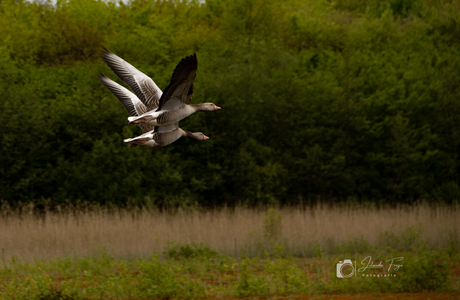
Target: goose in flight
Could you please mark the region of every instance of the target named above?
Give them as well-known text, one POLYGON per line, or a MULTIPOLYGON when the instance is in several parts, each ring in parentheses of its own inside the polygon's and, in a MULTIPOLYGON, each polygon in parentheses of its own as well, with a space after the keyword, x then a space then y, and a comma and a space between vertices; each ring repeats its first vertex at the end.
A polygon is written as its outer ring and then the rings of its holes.
POLYGON ((193 92, 193 84, 196 74, 198 64, 196 54, 183 58, 176 67, 170 81, 163 94, 153 80, 119 57, 105 49, 101 53, 101 57, 120 79, 125 82, 146 105, 151 102, 158 103, 154 110, 149 108, 145 113, 128 117, 129 122, 137 124, 144 123, 153 126, 166 126, 174 124, 197 111, 213 111, 221 109, 221 108, 212 103, 191 104, 191 96, 193 92))
MULTIPOLYGON (((206 140, 210 138, 201 133, 193 133, 182 129, 178 127, 179 122, 167 126, 155 127, 145 124, 138 124, 144 133, 139 136, 131 139, 126 139, 123 141, 131 143, 128 147, 135 147, 139 145, 146 147, 162 147, 172 143, 183 136, 196 140, 206 140)), ((155 101, 149 101, 144 98, 144 102, 140 100, 137 96, 122 86, 101 74, 99 79, 118 99, 128 112, 130 116, 137 116, 140 114, 144 113, 150 108, 155 110, 155 101)), ((160 96, 162 91, 158 89, 160 96)))
POLYGON ((153 130, 145 133, 139 136, 134 138, 124 139, 124 142, 128 142, 131 144, 127 147, 134 147, 139 145, 147 147, 163 147, 170 144, 174 142, 181 137, 185 137, 196 140, 206 140, 210 138, 200 132, 191 132, 181 129, 178 125, 179 122, 171 125, 165 126, 158 126, 153 130))

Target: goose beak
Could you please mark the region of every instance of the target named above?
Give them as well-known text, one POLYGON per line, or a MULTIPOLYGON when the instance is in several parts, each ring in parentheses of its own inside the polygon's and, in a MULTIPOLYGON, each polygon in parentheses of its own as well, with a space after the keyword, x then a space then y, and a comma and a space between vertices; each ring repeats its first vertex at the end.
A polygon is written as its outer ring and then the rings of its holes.
POLYGON ((204 135, 203 141, 204 140, 208 140, 209 138, 209 137, 204 135))
POLYGON ((215 110, 220 110, 222 108, 220 107, 215 105, 215 110))

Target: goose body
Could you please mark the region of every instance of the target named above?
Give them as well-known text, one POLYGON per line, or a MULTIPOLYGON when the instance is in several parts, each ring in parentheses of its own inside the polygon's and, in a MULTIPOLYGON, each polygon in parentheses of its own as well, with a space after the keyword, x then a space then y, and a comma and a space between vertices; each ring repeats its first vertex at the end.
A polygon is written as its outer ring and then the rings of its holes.
POLYGON ((153 126, 166 126, 183 119, 198 111, 212 111, 221 109, 212 103, 200 103, 202 104, 188 105, 184 105, 172 110, 160 110, 150 111, 138 116, 128 117, 129 122, 137 124, 144 123, 153 126))
POLYGON ((179 128, 179 121, 197 111, 211 111, 221 109, 212 103, 190 104, 193 91, 193 82, 196 76, 197 64, 196 54, 184 58, 175 68, 171 80, 164 93, 157 86, 152 79, 121 58, 105 49, 100 53, 103 59, 116 75, 132 89, 134 94, 122 86, 101 74, 99 80, 118 98, 129 114, 130 123, 137 123, 141 128, 143 133, 135 138, 124 139, 124 141, 130 143, 129 147, 143 146, 148 147, 163 147, 172 143, 183 136, 195 140, 206 140, 210 138, 200 132, 190 132, 179 128))
POLYGON ((197 61, 196 54, 195 54, 182 59, 175 69, 171 78, 170 84, 166 88, 159 100, 158 108, 154 110, 151 110, 141 115, 130 117, 128 119, 130 123, 144 123, 153 126, 167 126, 175 123, 198 111, 213 111, 221 109, 221 108, 212 103, 190 104, 193 91, 193 83, 196 77, 197 65, 197 61))
MULTIPOLYGON (((162 147, 171 144, 183 136, 196 140, 205 140, 210 138, 201 133, 192 133, 178 127, 179 122, 167 126, 155 127, 145 124, 138 124, 144 133, 139 136, 134 138, 123 140, 130 143, 129 147, 134 147, 140 145, 146 147, 162 147)), ((135 116, 144 112, 147 110, 147 106, 134 94, 122 86, 101 74, 99 79, 117 98, 131 116, 135 116)))
POLYGON ((171 78, 170 83, 166 88, 164 94, 158 87, 152 79, 124 60, 106 49, 101 52, 101 57, 117 76, 130 87, 138 98, 146 105, 147 109, 143 114, 131 115, 128 119, 130 123, 141 124, 146 124, 152 126, 167 126, 175 123, 198 111, 212 111, 222 109, 212 103, 190 104, 193 91, 193 84, 196 74, 198 64, 196 54, 183 58, 176 67, 171 78))
POLYGON ((163 147, 168 145, 174 142, 180 138, 185 137, 196 140, 205 140, 210 139, 202 133, 198 132, 193 133, 182 129, 178 127, 178 123, 172 125, 166 126, 157 127, 153 130, 145 133, 137 137, 123 140, 131 144, 127 147, 133 147, 140 146, 156 148, 157 147, 163 147))

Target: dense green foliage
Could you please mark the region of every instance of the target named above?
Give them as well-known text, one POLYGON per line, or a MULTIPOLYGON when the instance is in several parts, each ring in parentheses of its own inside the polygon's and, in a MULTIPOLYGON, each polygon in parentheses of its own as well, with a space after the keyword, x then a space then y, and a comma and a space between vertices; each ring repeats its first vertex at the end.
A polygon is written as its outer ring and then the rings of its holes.
POLYGON ((270 0, 239 0, 175 1, 135 0, 127 4, 110 1, 79 0, 59 1, 54 6, 43 2, 32 3, 21 0, 0 0, 0 198, 11 203, 33 201, 44 204, 84 201, 122 204, 133 203, 220 205, 274 203, 288 204, 315 199, 369 199, 388 202, 410 202, 420 199, 455 201, 460 198, 460 6, 458 1, 406 0, 291 0, 282 2, 270 0), (127 124, 127 114, 117 100, 96 78, 100 72, 114 79, 114 75, 98 56, 102 47, 108 48, 150 76, 164 90, 175 66, 182 57, 197 52, 199 64, 193 102, 214 102, 224 109, 211 113, 198 113, 181 122, 181 127, 193 131, 201 131, 211 138, 204 143, 182 139, 163 149, 127 148, 121 139, 138 135, 140 128, 127 124))

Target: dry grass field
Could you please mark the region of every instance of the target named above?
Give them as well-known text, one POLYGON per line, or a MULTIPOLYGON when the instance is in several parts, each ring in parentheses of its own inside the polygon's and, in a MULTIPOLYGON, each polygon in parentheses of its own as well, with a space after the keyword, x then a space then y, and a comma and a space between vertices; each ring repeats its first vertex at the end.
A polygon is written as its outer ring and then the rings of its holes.
POLYGON ((2 207, 0 219, 0 299, 124 299, 270 299, 436 299, 458 299, 460 295, 460 271, 459 206, 432 206, 422 204, 415 206, 377 208, 348 205, 274 209, 261 208, 257 209, 242 208, 213 210, 185 209, 162 213, 151 209, 116 209, 94 208, 86 210, 46 210, 38 216, 32 207, 23 207, 21 212, 2 207), (359 271, 357 262, 356 270, 363 273, 351 278, 338 278, 338 261, 353 258, 371 256, 381 260, 400 256, 404 259, 400 269, 359 271))
POLYGON ((367 246, 386 248, 386 243, 399 243, 392 236, 399 236, 410 228, 419 230, 421 238, 435 249, 442 249, 451 241, 460 241, 460 206, 431 206, 422 204, 410 207, 382 208, 347 206, 317 206, 312 208, 256 209, 240 208, 208 211, 192 210, 179 210, 172 213, 161 213, 157 211, 144 209, 111 211, 101 208, 84 211, 71 211, 46 212, 38 218, 33 212, 32 208, 23 210, 21 214, 4 208, 0 217, 0 239, 1 263, 6 265, 12 256, 22 261, 45 260, 60 257, 79 257, 93 255, 101 251, 108 252, 117 257, 148 257, 153 250, 160 254, 170 243, 200 243, 232 256, 255 255, 265 246, 264 241, 281 241, 290 255, 309 257, 318 255, 322 252, 333 253, 339 246, 342 253, 346 249, 356 252, 364 252, 367 246))

